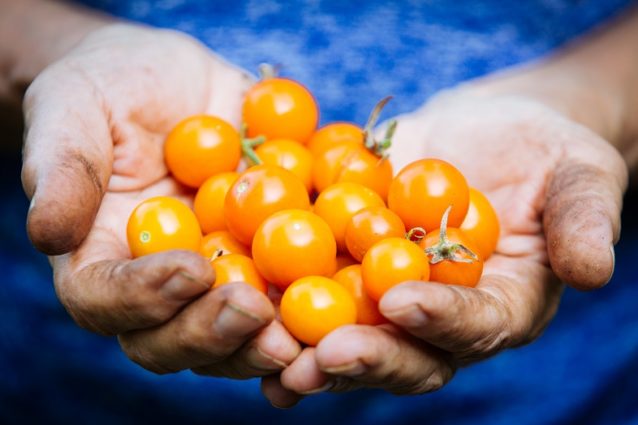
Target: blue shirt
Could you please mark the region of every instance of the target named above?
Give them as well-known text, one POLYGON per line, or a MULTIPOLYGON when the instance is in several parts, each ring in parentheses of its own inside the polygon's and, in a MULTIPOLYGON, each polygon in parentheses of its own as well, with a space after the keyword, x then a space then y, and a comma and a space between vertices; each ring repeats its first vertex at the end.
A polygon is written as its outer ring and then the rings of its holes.
MULTIPOLYGON (((27 204, 20 190, 18 158, 7 156, 1 163, 0 265, 4 276, 0 289, 0 373, 0 423, 27 420, 52 423, 90 422, 98 424, 153 422, 222 423, 386 424, 408 423, 479 424, 613 424, 638 423, 638 282, 632 267, 638 258, 638 224, 628 221, 638 213, 637 196, 628 197, 622 239, 617 249, 617 271, 610 285, 592 294, 567 289, 557 316, 543 336, 531 345, 502 353, 489 360, 459 371, 453 381, 440 392, 423 396, 395 397, 373 389, 338 395, 326 394, 308 398, 292 411, 276 411, 260 396, 258 380, 236 381, 197 377, 188 372, 158 377, 130 363, 121 352, 115 339, 100 337, 77 328, 56 300, 46 259, 31 248, 23 230, 27 204)), ((299 80, 311 89, 320 103, 323 123, 339 119, 363 123, 373 103, 390 93, 395 96, 383 116, 413 110, 438 90, 511 65, 538 58, 619 12, 628 0, 534 0, 503 3, 495 0, 349 2, 341 1, 276 1, 84 0, 85 4, 125 18, 188 32, 231 61, 254 72, 260 62, 281 63, 284 74, 299 80)))

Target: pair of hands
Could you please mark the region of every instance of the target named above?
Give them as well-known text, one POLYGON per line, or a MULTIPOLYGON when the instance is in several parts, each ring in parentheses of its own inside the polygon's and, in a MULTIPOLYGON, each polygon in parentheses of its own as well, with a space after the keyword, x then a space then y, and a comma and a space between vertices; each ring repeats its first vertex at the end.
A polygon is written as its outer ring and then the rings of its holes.
POLYGON ((102 334, 117 335, 123 351, 135 362, 158 374, 190 369, 199 374, 242 379, 261 376, 263 393, 275 406, 293 406, 303 395, 328 390, 342 391, 362 387, 381 388, 400 395, 433 391, 448 382, 457 367, 489 356, 502 349, 530 342, 543 331, 558 307, 563 281, 582 290, 604 286, 614 271, 613 245, 619 236, 621 202, 627 179, 626 165, 615 149, 594 133, 539 102, 525 97, 486 95, 470 86, 443 93, 415 113, 400 117, 391 157, 397 170, 418 155, 443 158, 457 166, 472 183, 489 197, 499 214, 503 233, 496 252, 486 263, 483 277, 476 289, 409 281, 390 290, 381 301, 380 310, 392 323, 384 326, 346 326, 331 333, 315 348, 302 348, 275 318, 275 308, 269 299, 242 282, 210 290, 215 275, 205 258, 190 252, 167 252, 131 260, 125 237, 126 222, 133 207, 150 196, 169 195, 192 201, 192 195, 169 177, 161 154, 164 137, 174 124, 188 115, 205 112, 239 124, 242 96, 253 80, 185 35, 118 24, 93 32, 69 54, 45 70, 28 89, 24 105, 27 132, 24 152, 23 185, 32 202, 28 218, 28 233, 36 247, 51 256, 56 290, 61 302, 79 325, 102 334))

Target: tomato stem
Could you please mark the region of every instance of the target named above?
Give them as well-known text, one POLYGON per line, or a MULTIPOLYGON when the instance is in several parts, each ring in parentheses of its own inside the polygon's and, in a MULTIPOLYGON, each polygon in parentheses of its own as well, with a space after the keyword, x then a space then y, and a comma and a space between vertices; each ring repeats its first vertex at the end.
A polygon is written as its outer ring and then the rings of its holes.
POLYGON ((453 206, 449 206, 444 213, 441 220, 438 243, 426 249, 425 251, 430 257, 430 264, 436 264, 445 260, 456 262, 471 263, 479 260, 477 255, 463 244, 451 242, 447 237, 447 226, 449 214, 453 206), (463 253, 469 258, 459 255, 459 251, 463 253))
POLYGON ((265 80, 277 77, 279 73, 281 66, 278 64, 274 65, 266 63, 261 63, 258 67, 260 80, 265 80))
POLYGON ((252 138, 247 138, 247 125, 243 123, 240 130, 241 146, 243 156, 249 160, 253 165, 257 165, 262 164, 262 161, 255 152, 254 148, 264 143, 266 140, 265 136, 259 136, 252 138))
POLYGON ((378 102, 373 109, 364 128, 364 146, 374 154, 382 159, 386 159, 389 155, 387 151, 390 147, 392 143, 392 139, 397 126, 397 121, 393 120, 389 123, 385 133, 384 138, 380 141, 375 140, 374 135, 374 127, 377 122, 381 112, 385 106, 392 98, 392 96, 387 96, 378 102))

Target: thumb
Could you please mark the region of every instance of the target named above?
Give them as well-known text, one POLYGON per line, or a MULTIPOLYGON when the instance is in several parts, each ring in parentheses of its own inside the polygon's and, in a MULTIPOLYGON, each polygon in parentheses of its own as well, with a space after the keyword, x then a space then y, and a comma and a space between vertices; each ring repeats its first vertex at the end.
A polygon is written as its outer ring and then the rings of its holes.
POLYGON ((24 108, 26 130, 23 157, 22 180, 24 189, 31 202, 27 220, 27 229, 30 239, 37 249, 49 255, 59 255, 70 251, 78 246, 89 232, 99 207, 111 173, 112 155, 112 144, 108 122, 101 95, 84 77, 55 64, 36 79, 25 95, 24 108))
POLYGON ((603 286, 610 280, 614 270, 615 255, 613 246, 618 240, 620 233, 620 216, 622 205, 622 198, 627 182, 627 168, 617 153, 618 161, 612 161, 614 165, 609 167, 608 171, 600 167, 577 161, 568 161, 560 165, 550 179, 547 189, 543 222, 551 267, 560 279, 571 286, 583 290, 595 289, 603 286))

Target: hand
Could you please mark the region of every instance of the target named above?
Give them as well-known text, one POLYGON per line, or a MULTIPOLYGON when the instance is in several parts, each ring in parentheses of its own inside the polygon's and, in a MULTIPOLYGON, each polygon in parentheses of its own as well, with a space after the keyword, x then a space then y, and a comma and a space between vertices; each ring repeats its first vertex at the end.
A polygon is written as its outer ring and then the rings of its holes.
POLYGON ((400 118, 391 156, 397 169, 412 161, 416 154, 445 159, 460 169, 470 184, 484 192, 495 206, 501 220, 501 237, 495 254, 486 262, 483 276, 476 289, 428 282, 406 282, 388 291, 380 301, 380 310, 393 324, 378 327, 350 326, 341 328, 330 334, 314 348, 308 348, 278 377, 264 377, 262 388, 266 396, 277 406, 291 406, 303 395, 329 389, 340 391, 362 387, 382 388, 397 394, 417 394, 437 389, 450 379, 456 367, 488 357, 503 349, 528 343, 538 337, 556 311, 562 290, 560 280, 579 289, 599 288, 610 280, 614 266, 613 245, 619 237, 621 203, 627 180, 626 165, 615 149, 593 132, 538 102, 524 97, 476 95, 468 89, 461 88, 440 96, 417 112, 400 118))
POLYGON ((124 352, 134 361, 158 374, 190 368, 201 374, 246 378, 278 371, 296 356, 301 349, 276 320, 274 309, 267 297, 245 284, 236 283, 210 291, 215 276, 207 260, 195 253, 182 251, 167 252, 131 260, 125 233, 128 215, 140 201, 155 195, 172 195, 191 203, 193 194, 168 176, 164 163, 162 145, 167 132, 181 119, 196 113, 212 113, 238 125, 243 91, 252 83, 250 78, 183 34, 124 25, 111 25, 92 33, 70 53, 44 71, 31 85, 23 102, 27 132, 24 151, 23 184, 27 195, 32 199, 28 217, 28 233, 36 248, 50 255, 58 297, 76 322, 85 328, 108 335, 117 335, 124 352))

